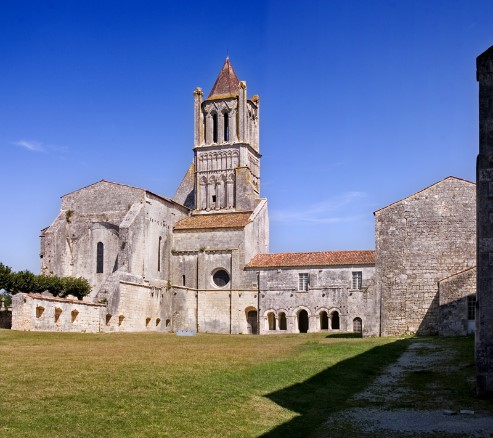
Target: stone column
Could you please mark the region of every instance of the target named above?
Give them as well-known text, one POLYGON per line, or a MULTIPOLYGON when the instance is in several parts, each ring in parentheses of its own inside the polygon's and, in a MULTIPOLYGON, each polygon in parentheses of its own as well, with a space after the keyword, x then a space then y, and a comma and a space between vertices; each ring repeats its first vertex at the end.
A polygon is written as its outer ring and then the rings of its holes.
POLYGON ((477 205, 477 291, 475 347, 477 376, 477 395, 483 397, 493 397, 493 213, 493 72, 493 45, 477 58, 477 79, 479 83, 479 152, 476 171, 477 183, 476 187, 477 195, 476 199, 477 205))
POLYGON ((204 137, 204 131, 203 133, 204 127, 202 109, 202 103, 203 93, 201 88, 197 87, 194 92, 194 146, 198 146, 204 143, 204 137))

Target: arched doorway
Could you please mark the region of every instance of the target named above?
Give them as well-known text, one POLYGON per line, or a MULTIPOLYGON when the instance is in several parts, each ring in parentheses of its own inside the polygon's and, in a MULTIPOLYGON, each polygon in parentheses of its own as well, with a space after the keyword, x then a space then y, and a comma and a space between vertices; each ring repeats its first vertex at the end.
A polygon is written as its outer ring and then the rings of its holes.
POLYGON ((298 314, 298 328, 300 333, 307 333, 309 328, 309 321, 308 314, 306 310, 300 310, 298 314))
POLYGON ((358 317, 355 317, 353 321, 353 332, 358 333, 362 333, 362 319, 358 317))
POLYGON ((330 328, 333 330, 339 330, 340 328, 339 314, 337 311, 333 311, 330 316, 331 326, 330 328))
POLYGON ((328 315, 326 311, 322 311, 319 315, 320 321, 320 330, 328 330, 329 326, 329 320, 328 315))
POLYGON ((268 325, 268 330, 272 331, 276 330, 276 320, 275 315, 273 312, 269 312, 267 315, 268 325))
POLYGON ((286 316, 284 312, 280 312, 278 316, 279 320, 279 329, 282 330, 287 330, 287 323, 286 316))
POLYGON ((247 333, 250 334, 256 334, 258 333, 257 324, 257 311, 255 310, 251 310, 247 312, 247 333))

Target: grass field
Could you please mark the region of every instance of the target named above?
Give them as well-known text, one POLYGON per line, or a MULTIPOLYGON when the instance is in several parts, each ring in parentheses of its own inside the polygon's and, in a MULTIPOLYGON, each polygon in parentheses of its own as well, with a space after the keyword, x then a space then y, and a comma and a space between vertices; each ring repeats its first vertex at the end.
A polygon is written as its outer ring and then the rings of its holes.
POLYGON ((330 414, 347 407, 350 396, 365 388, 384 367, 396 360, 409 343, 410 339, 380 338, 328 337, 324 334, 264 336, 202 335, 194 337, 180 337, 164 334, 106 334, 26 333, 0 330, 0 437, 48 436, 52 437, 189 436, 193 437, 308 436, 316 431, 330 414))

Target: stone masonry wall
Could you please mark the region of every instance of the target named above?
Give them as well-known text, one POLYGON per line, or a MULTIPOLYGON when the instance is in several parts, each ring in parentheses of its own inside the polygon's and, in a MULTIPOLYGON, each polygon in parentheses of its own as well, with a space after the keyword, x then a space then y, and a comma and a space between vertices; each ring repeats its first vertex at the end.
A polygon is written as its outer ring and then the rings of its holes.
POLYGON ((468 323, 468 297, 476 295, 476 268, 471 268, 462 272, 444 279, 439 282, 439 335, 444 336, 463 336, 467 335, 469 330, 468 323))
MULTIPOLYGON (((339 327, 336 331, 353 331, 353 322, 356 317, 362 319, 363 335, 379 335, 375 330, 378 325, 378 315, 370 313, 366 310, 376 307, 372 303, 376 300, 374 282, 374 266, 351 266, 347 267, 318 267, 267 269, 260 270, 260 330, 261 334, 278 333, 299 333, 298 317, 300 310, 306 310, 309 318, 308 332, 314 332, 322 330, 322 325, 320 320, 321 312, 326 312, 329 317, 336 311, 339 316, 339 327), (298 290, 299 273, 309 273, 309 287, 307 292, 298 290), (352 275, 354 271, 362 272, 362 289, 352 289, 352 275), (268 313, 274 313, 276 320, 276 331, 269 330, 268 313), (281 313, 285 313, 287 320, 287 326, 285 331, 280 329, 279 319, 281 313)), ((333 328, 329 321, 328 331, 333 328)))
POLYGON ((438 280, 474 266, 476 254, 475 187, 473 183, 453 177, 449 177, 411 196, 375 212, 376 228, 376 265, 377 293, 381 294, 382 306, 382 335, 398 335, 406 333, 437 334, 439 330, 438 321, 439 311, 438 280))
POLYGON ((84 332, 93 333, 101 331, 101 326, 100 322, 106 312, 105 306, 86 302, 75 299, 64 299, 35 294, 30 294, 20 293, 13 296, 12 305, 12 329, 24 331, 49 331, 72 332, 84 332))

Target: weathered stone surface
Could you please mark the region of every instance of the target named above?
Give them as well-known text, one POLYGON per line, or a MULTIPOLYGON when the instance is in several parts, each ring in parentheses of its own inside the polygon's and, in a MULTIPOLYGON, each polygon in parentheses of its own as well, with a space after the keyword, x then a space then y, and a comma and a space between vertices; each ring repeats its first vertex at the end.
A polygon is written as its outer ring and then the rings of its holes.
POLYGON ((376 264, 377 294, 381 296, 382 312, 382 335, 397 335, 406 333, 437 334, 439 330, 439 308, 438 285, 439 280, 474 266, 476 261, 475 228, 475 184, 453 177, 449 177, 404 199, 375 212, 376 230, 376 264))

